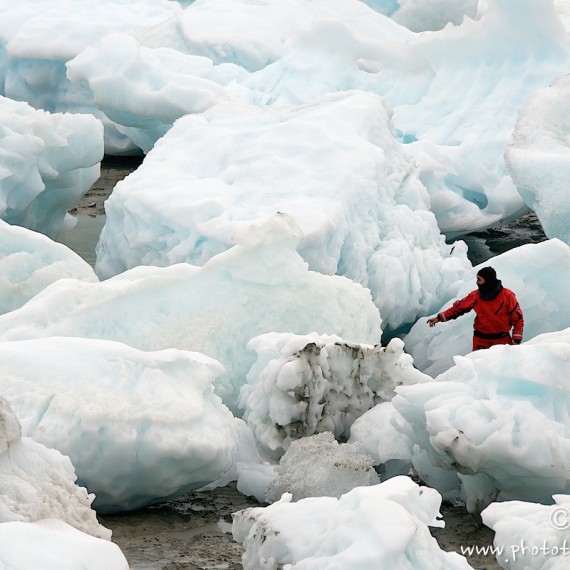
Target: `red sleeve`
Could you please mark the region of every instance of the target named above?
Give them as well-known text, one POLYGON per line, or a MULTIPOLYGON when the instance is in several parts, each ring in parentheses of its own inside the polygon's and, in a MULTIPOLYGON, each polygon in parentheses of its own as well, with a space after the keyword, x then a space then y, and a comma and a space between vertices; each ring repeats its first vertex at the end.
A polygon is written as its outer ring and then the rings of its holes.
POLYGON ((439 313, 438 315, 441 322, 452 320, 472 310, 477 300, 478 291, 472 291, 471 293, 462 299, 454 302, 452 306, 446 310, 439 313))
POLYGON ((522 310, 519 304, 515 295, 511 291, 510 299, 509 314, 509 318, 511 325, 513 329, 512 337, 515 342, 519 342, 522 341, 524 325, 524 320, 522 310))

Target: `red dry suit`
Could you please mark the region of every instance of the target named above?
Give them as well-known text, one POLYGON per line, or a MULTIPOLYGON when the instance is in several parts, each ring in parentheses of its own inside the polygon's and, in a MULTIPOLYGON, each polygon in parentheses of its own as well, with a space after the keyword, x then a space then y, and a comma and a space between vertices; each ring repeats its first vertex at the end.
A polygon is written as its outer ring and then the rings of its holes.
POLYGON ((438 317, 441 322, 454 319, 472 310, 476 313, 474 325, 473 350, 488 348, 493 345, 510 344, 518 344, 522 341, 524 322, 522 311, 515 295, 511 290, 501 287, 501 289, 493 299, 485 300, 481 297, 479 290, 474 290, 461 300, 457 301, 448 309, 439 313, 438 317))

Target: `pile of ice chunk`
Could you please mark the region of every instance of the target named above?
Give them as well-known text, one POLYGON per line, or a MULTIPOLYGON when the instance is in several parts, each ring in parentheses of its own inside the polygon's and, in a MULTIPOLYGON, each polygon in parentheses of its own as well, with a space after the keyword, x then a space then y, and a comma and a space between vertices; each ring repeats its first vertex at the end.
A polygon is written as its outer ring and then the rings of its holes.
POLYGON ((269 485, 266 492, 266 500, 270 503, 276 502, 285 493, 289 493, 294 501, 309 497, 328 496, 338 497, 354 488, 378 484, 379 478, 373 467, 373 459, 362 451, 360 444, 339 443, 330 431, 293 441, 275 468, 276 476, 269 485))

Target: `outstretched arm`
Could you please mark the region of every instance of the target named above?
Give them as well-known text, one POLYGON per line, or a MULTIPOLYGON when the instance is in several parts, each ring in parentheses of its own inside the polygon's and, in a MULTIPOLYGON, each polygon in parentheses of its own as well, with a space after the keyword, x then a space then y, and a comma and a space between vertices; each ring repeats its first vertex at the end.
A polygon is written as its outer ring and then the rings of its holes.
POLYGON ((478 294, 475 290, 462 299, 454 302, 452 306, 446 310, 439 313, 435 316, 428 319, 427 322, 430 327, 432 327, 439 322, 443 322, 454 319, 472 310, 477 298, 478 294))

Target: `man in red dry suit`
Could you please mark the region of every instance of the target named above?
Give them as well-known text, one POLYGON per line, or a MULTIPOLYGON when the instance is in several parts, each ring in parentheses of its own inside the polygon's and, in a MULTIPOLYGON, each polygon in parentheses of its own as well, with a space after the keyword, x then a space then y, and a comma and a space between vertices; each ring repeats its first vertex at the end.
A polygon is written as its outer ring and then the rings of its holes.
POLYGON ((474 324, 473 350, 485 349, 494 345, 511 344, 520 344, 522 340, 524 323, 523 314, 515 294, 510 290, 504 287, 492 267, 485 267, 478 271, 476 281, 478 289, 473 291, 461 300, 457 301, 448 309, 427 320, 430 327, 434 327, 436 323, 452 320, 472 310, 476 313, 474 324))

